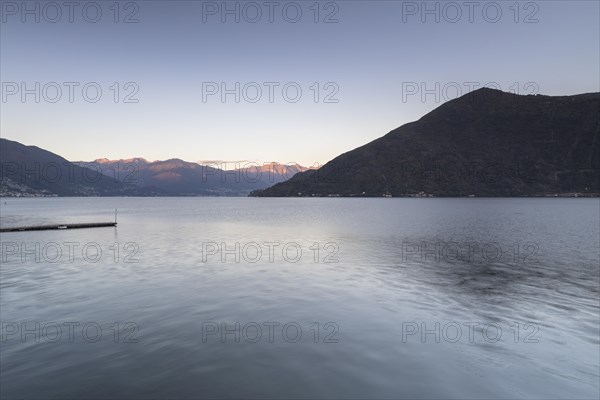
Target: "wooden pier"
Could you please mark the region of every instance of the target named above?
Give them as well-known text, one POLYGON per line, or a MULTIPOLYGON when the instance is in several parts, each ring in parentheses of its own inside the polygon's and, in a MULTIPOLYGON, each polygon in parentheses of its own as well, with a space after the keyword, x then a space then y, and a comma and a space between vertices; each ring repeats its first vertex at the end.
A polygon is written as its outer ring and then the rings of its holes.
POLYGON ((67 224, 45 225, 30 226, 20 227, 14 227, 0 228, 0 232, 9 232, 32 231, 50 230, 69 229, 81 229, 85 228, 108 227, 114 227, 118 226, 116 222, 100 222, 98 223, 79 223, 67 224))

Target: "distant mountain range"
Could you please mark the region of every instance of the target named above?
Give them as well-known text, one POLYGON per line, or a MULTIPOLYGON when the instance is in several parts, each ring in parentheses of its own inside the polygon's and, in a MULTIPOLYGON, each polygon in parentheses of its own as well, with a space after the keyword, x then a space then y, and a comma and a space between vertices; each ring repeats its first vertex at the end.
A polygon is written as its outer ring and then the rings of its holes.
POLYGON ((214 166, 187 162, 177 159, 150 162, 142 158, 123 160, 98 159, 91 162, 71 162, 58 155, 35 146, 26 146, 20 143, 0 138, 0 196, 7 197, 36 196, 238 196, 245 196, 253 190, 265 188, 290 178, 296 173, 308 169, 297 164, 284 165, 279 163, 251 164, 240 165, 238 169, 230 171, 223 170, 214 166))
POLYGON ((299 173, 289 180, 266 189, 253 192, 252 196, 416 196, 597 196, 600 191, 600 92, 570 96, 517 95, 484 88, 447 102, 415 122, 406 124, 363 146, 338 156, 319 169, 299 173))
POLYGON ((220 196, 224 195, 239 196, 248 195, 251 191, 268 187, 288 179, 297 173, 309 169, 294 163, 285 165, 274 162, 261 164, 255 163, 233 163, 238 169, 228 170, 218 168, 222 163, 201 164, 175 159, 151 162, 141 158, 117 160, 100 159, 90 162, 78 161, 74 164, 98 171, 118 181, 142 187, 155 187, 173 196, 220 196))

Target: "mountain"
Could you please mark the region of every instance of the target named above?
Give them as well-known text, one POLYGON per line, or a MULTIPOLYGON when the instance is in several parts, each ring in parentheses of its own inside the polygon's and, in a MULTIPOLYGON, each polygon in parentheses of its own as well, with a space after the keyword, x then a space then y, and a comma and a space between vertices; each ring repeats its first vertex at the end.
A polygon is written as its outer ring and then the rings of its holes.
POLYGON ((306 167, 295 164, 286 165, 273 162, 261 165, 254 163, 234 163, 239 168, 231 170, 225 170, 217 167, 226 165, 222 163, 199 164, 176 159, 150 162, 142 158, 116 160, 100 159, 91 162, 77 161, 77 165, 99 171, 108 176, 124 183, 136 185, 141 187, 150 186, 158 188, 172 196, 213 196, 218 195, 245 196, 255 190, 265 188, 288 179, 298 172, 307 171, 306 167))
POLYGON ((155 188, 143 188, 114 180, 94 170, 76 165, 58 155, 35 146, 27 146, 17 142, 4 139, 0 139, 0 196, 10 197, 19 196, 134 196, 165 195, 161 191, 155 188))
POLYGON ((312 168, 302 166, 296 163, 282 164, 275 162, 271 162, 260 165, 253 165, 249 163, 244 167, 237 169, 249 176, 260 174, 264 182, 269 186, 273 184, 285 181, 289 179, 299 172, 303 172, 312 168))
POLYGON ((371 142, 337 157, 318 169, 299 173, 289 180, 266 189, 253 192, 252 196, 505 196, 598 195, 600 188, 600 92, 570 96, 519 95, 483 88, 447 102, 415 122, 406 124, 371 142))
POLYGON ((98 159, 92 162, 71 162, 58 155, 35 146, 27 146, 17 142, 0 138, 0 196, 7 197, 28 196, 212 196, 218 195, 245 196, 254 190, 265 188, 288 179, 296 173, 308 169, 297 164, 286 165, 275 163, 268 163, 261 165, 248 163, 235 170, 227 171, 208 165, 202 165, 177 159, 150 162, 142 158, 118 160, 98 159))

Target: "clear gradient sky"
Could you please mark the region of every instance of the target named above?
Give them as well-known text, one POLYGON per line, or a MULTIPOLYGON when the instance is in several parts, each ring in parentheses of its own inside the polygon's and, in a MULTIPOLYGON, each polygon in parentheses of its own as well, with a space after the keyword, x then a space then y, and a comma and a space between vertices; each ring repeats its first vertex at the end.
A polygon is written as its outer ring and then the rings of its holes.
POLYGON ((457 93, 457 84, 465 94, 471 81, 483 85, 492 81, 505 91, 562 95, 600 91, 600 1, 521 1, 473 2, 468 7, 465 2, 344 1, 326 2, 302 1, 257 2, 147 1, 121 2, 115 16, 114 1, 79 2, 71 15, 60 0, 61 15, 45 2, 26 2, 32 13, 23 15, 22 3, 2 1, 0 71, 2 84, 1 137, 45 148, 72 160, 143 157, 149 160, 179 158, 189 161, 210 160, 235 160, 297 162, 305 165, 322 164, 336 156, 368 142, 401 125, 417 119, 457 93), (223 103, 219 93, 209 96, 210 82, 224 83, 231 89, 240 82, 240 103, 229 93, 223 103), (83 97, 82 86, 94 81, 103 91, 96 103, 94 84, 88 90, 88 99, 83 97), (408 94, 423 83, 432 91, 422 102, 421 93, 408 94), (243 86, 254 81, 262 88, 262 96, 255 104, 256 88, 252 83, 244 94, 243 86), (235 14, 226 14, 222 23, 222 7, 234 10, 239 2, 239 23, 235 14), (70 103, 69 88, 63 82, 77 82, 70 103), (266 82, 276 82, 271 103, 266 82), (136 103, 123 102, 137 87, 136 103), (281 87, 293 81, 286 101, 281 87), (35 83, 40 82, 40 102, 35 102, 35 83), (294 103, 295 86, 302 88, 302 96, 294 103), (34 93, 22 97, 22 83, 34 93), (314 82, 319 82, 319 96, 316 103, 314 82), (56 86, 61 86, 62 96, 57 100, 56 86), (131 13, 135 23, 123 23, 131 13), (260 6, 262 14, 259 18, 255 5, 260 6), (117 95, 113 82, 121 87, 117 95), (103 14, 96 18, 97 7, 103 14))

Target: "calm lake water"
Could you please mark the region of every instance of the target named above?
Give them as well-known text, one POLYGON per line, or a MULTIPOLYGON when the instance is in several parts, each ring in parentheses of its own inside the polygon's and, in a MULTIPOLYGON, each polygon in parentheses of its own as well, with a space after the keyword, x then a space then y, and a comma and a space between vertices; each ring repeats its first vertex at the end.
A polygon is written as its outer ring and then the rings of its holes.
POLYGON ((2 227, 27 224, 111 221, 118 207, 118 228, 3 233, 0 278, 0 315, 2 330, 0 360, 0 396, 4 398, 208 398, 222 397, 291 398, 599 398, 600 199, 300 199, 228 198, 52 198, 48 199, 1 199, 2 227))

